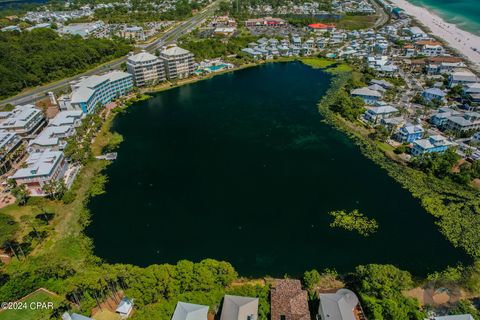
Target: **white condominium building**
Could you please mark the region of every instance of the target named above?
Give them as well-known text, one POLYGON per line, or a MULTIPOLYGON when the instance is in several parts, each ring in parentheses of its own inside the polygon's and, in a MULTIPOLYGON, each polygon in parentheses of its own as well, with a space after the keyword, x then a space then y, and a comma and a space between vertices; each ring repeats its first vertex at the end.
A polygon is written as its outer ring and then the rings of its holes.
POLYGON ((0 112, 0 130, 2 130, 15 133, 23 137, 25 137, 35 133, 40 129, 45 122, 45 118, 43 112, 32 105, 24 105, 15 107, 12 111, 6 112, 0 112))
POLYGON ((160 82, 165 81, 165 71, 163 61, 157 57, 145 51, 143 51, 137 54, 129 56, 127 60, 127 71, 133 76, 134 80, 136 86, 141 86, 154 84, 160 82))
POLYGON ((194 57, 192 53, 175 45, 164 48, 160 53, 160 58, 163 60, 165 68, 167 79, 180 79, 189 77, 194 72, 195 68, 194 61, 194 57))
POLYGON ((71 83, 72 92, 71 96, 67 99, 69 101, 59 101, 60 105, 62 109, 67 109, 82 110, 83 112, 88 114, 94 112, 97 107, 102 106, 132 91, 133 87, 133 79, 131 74, 119 71, 112 71, 102 75, 95 75, 83 78, 78 81, 71 83), (66 107, 62 107, 64 105, 68 105, 66 107))
POLYGON ((41 152, 31 154, 26 161, 26 167, 19 168, 11 178, 16 180, 17 184, 25 184, 32 196, 41 196, 46 195, 42 189, 45 184, 53 180, 58 180, 63 179, 68 166, 62 151, 54 151, 46 150, 41 152))

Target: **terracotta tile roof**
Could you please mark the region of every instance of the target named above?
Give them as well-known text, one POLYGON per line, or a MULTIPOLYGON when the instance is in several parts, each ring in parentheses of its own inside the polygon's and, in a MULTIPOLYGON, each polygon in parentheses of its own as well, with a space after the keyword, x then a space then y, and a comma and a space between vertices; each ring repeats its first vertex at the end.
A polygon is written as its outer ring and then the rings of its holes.
POLYGON ((281 320, 283 315, 286 320, 311 320, 308 304, 307 292, 301 288, 301 284, 299 280, 283 279, 277 279, 271 291, 271 320, 281 320))

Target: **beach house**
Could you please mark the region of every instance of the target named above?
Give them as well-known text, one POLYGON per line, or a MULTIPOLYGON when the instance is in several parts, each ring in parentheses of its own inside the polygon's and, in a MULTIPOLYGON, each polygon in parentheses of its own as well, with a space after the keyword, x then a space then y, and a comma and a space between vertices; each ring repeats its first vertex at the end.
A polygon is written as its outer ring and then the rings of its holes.
POLYGON ((449 76, 448 83, 449 87, 451 88, 457 85, 465 85, 478 82, 479 80, 477 76, 469 70, 467 69, 461 69, 459 70, 454 72, 449 76))
POLYGON ((351 91, 351 96, 354 97, 359 97, 363 99, 366 104, 373 104, 378 101, 382 99, 382 93, 378 91, 374 90, 371 89, 367 87, 365 87, 361 88, 355 89, 351 91))
POLYGON ((360 315, 364 315, 360 307, 359 300, 355 293, 348 289, 342 288, 333 293, 323 293, 319 294, 319 308, 318 310, 319 320, 356 320, 361 319, 360 315))
POLYGON ((413 142, 411 153, 416 156, 419 156, 428 153, 436 153, 443 152, 453 145, 453 143, 449 141, 444 137, 440 135, 433 135, 425 139, 420 139, 413 142))
POLYGON ((225 295, 223 301, 222 309, 220 317, 220 320, 257 320, 258 316, 258 305, 259 301, 258 298, 250 297, 227 295, 225 295))
POLYGON ((208 314, 209 308, 208 306, 189 303, 178 301, 174 313, 171 320, 208 320, 208 314))
POLYGON ((363 117, 364 119, 372 124, 376 124, 380 123, 380 121, 384 119, 393 117, 398 114, 398 109, 389 105, 385 105, 383 106, 369 107, 367 111, 364 113, 363 117))
POLYGON ((443 91, 437 88, 428 88, 422 92, 422 97, 428 101, 436 100, 441 101, 445 101, 445 99, 446 93, 443 91))
POLYGON ((407 124, 403 126, 395 133, 395 139, 400 142, 405 142, 410 143, 414 141, 422 138, 424 133, 424 129, 419 125, 407 124))

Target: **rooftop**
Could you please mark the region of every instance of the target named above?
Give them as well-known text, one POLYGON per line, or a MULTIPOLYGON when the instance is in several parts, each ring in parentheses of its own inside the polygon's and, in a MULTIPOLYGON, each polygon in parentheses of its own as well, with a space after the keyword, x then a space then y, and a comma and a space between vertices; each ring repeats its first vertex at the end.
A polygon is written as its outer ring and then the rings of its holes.
POLYGON ((63 156, 63 152, 46 150, 39 153, 33 153, 28 157, 26 161, 27 167, 18 169, 15 173, 11 178, 17 179, 20 178, 29 178, 33 177, 46 176, 52 173, 52 172, 60 160, 63 156))
POLYGON ((258 315, 258 299, 259 298, 228 295, 225 295, 223 303, 221 315, 220 320, 244 320, 251 316, 251 320, 256 320, 258 315))

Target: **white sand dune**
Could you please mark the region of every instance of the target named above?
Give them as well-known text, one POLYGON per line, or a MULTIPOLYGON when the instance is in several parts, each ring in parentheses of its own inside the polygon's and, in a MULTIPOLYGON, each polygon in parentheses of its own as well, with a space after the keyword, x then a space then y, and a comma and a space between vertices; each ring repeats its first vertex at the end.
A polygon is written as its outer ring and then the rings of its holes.
POLYGON ((476 70, 480 70, 480 36, 475 35, 460 29, 453 24, 448 23, 434 13, 425 8, 413 5, 405 0, 388 0, 393 4, 403 9, 409 15, 417 19, 419 22, 428 27, 433 35, 442 39, 451 47, 455 49, 467 59, 471 62, 476 70))

